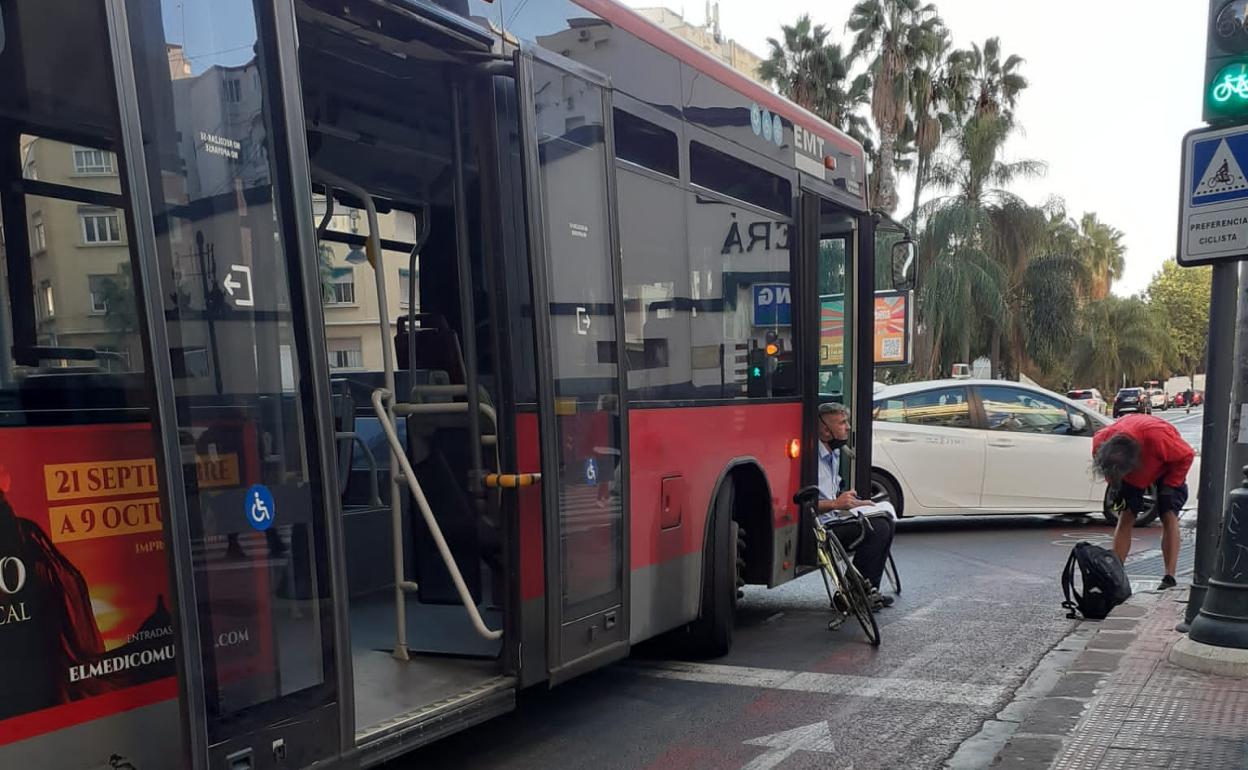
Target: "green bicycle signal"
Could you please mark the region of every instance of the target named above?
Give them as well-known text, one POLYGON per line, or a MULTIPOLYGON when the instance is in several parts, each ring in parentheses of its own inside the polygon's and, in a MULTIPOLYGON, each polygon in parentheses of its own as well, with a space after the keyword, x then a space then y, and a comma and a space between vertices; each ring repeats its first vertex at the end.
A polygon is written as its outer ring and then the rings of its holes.
POLYGON ((1248 103, 1248 64, 1236 63, 1225 67, 1218 73, 1210 93, 1211 99, 1218 105, 1231 105, 1235 103, 1248 103))

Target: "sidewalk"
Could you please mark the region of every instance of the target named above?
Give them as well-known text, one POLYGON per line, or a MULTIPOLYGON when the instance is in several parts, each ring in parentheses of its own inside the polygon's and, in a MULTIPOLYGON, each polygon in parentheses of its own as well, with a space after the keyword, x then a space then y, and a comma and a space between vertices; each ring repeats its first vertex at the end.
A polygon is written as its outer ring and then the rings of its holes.
POLYGON ((1182 669, 1168 662, 1168 652, 1181 635, 1174 630, 1184 611, 1188 592, 1180 587, 1166 592, 1139 592, 1103 621, 1084 621, 1080 629, 1088 633, 1086 648, 1074 657, 1046 696, 1036 701, 990 766, 994 768, 1052 768, 1056 770, 1160 768, 1248 769, 1248 680, 1210 676, 1182 669))

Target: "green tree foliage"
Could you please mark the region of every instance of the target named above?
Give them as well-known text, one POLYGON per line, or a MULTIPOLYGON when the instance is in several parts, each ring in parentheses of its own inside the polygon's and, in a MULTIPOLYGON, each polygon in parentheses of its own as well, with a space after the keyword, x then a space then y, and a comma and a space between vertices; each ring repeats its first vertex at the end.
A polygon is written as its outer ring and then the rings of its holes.
POLYGON ((1134 297, 1126 299, 1109 295, 1104 298, 1089 303, 1083 314, 1081 330, 1073 345, 1070 366, 1073 378, 1079 387, 1096 387, 1104 393, 1112 393, 1122 384, 1124 375, 1127 383, 1138 383, 1155 376, 1161 370, 1172 353, 1171 343, 1165 322, 1143 299, 1134 297))
POLYGON ((782 25, 781 40, 768 38, 770 53, 758 68, 761 79, 775 87, 778 92, 864 143, 870 142, 870 129, 867 120, 857 109, 867 103, 870 80, 865 73, 850 81, 851 59, 845 54, 841 45, 830 41, 830 32, 822 25, 813 25, 808 14, 804 14, 792 25, 782 25))
MULTIPOLYGON (((773 40, 762 73, 780 92, 854 135, 864 144, 872 167, 869 186, 873 207, 895 211, 898 174, 914 172, 916 190, 909 224, 919 244, 915 376, 934 376, 987 353, 995 376, 1026 374, 1051 383, 1077 374, 1101 377, 1098 383, 1111 386, 1109 374, 1078 369, 1073 360, 1076 342, 1084 353, 1095 350, 1102 333, 1108 356, 1096 364, 1127 367, 1128 375, 1155 375, 1172 360, 1193 371, 1203 358, 1203 326, 1193 340, 1174 330, 1175 344, 1158 331, 1189 323, 1190 310, 1171 291, 1165 301, 1113 299, 1109 291, 1126 266, 1122 233, 1089 212, 1073 219, 1059 200, 1034 207, 1010 191, 1016 182, 1044 174, 1043 161, 1006 159, 1005 146, 1017 129, 1015 110, 1029 83, 1023 72, 1024 58, 1007 52, 995 36, 967 49, 956 49, 935 5, 916 0, 858 0, 845 25, 853 37, 848 54, 805 14, 773 40), (1115 330, 1142 334, 1137 338, 1114 337, 1115 330), (923 204, 929 190, 939 195, 923 204)), ((877 289, 889 286, 886 244, 877 241, 877 289)), ((822 293, 843 290, 844 274, 820 276, 822 293)))
POLYGON ((855 35, 850 57, 865 55, 870 59, 868 70, 871 76, 871 111, 879 138, 877 166, 874 171, 878 188, 877 207, 892 213, 897 207, 897 150, 905 135, 911 114, 912 80, 921 63, 938 48, 942 26, 933 4, 923 4, 918 0, 860 0, 852 8, 847 26, 855 35))
POLYGON ((1168 260, 1154 277, 1147 290, 1147 299, 1166 328, 1168 337, 1173 343, 1173 365, 1176 370, 1190 376, 1203 367, 1207 347, 1212 271, 1209 267, 1183 268, 1168 260))

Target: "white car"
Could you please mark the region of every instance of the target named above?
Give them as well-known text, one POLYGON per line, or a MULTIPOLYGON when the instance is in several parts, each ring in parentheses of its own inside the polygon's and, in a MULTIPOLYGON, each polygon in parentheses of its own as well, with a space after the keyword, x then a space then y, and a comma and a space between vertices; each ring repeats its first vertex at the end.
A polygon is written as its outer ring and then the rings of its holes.
MULTIPOLYGON (((1093 434, 1113 421, 1092 409, 1044 389, 1007 381, 953 379, 892 385, 874 393, 872 497, 890 500, 900 516, 920 516, 995 513, 1040 513, 1085 514, 1099 511, 1113 524, 1117 518, 1106 504, 1106 483, 1092 472, 1091 447, 1093 434)), ((1189 471, 1190 507, 1194 507, 1199 461, 1189 471)), ((1154 519, 1154 512, 1136 518, 1141 526, 1154 519)))
POLYGON ((1090 389, 1081 389, 1068 391, 1066 397, 1071 400, 1086 407, 1094 412, 1098 414, 1105 414, 1107 410, 1107 404, 1099 390, 1094 388, 1090 389))
POLYGON ((1163 389, 1158 388, 1148 389, 1150 404, 1153 409, 1167 410, 1169 406, 1168 396, 1163 389))

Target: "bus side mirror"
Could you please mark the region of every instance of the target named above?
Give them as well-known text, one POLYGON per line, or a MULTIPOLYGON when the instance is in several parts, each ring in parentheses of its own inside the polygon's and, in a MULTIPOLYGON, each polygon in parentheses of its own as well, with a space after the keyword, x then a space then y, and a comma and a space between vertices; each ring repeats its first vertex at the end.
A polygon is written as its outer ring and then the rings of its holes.
POLYGON ((915 278, 917 257, 917 248, 915 242, 907 236, 893 245, 891 254, 892 272, 892 282, 894 290, 901 292, 908 292, 914 290, 916 282, 915 278))

